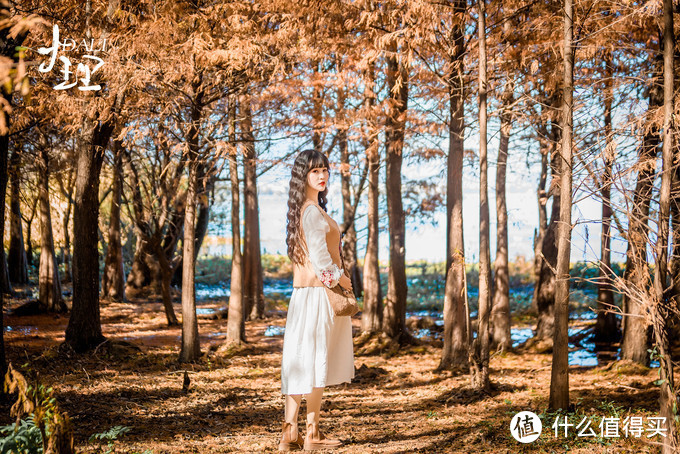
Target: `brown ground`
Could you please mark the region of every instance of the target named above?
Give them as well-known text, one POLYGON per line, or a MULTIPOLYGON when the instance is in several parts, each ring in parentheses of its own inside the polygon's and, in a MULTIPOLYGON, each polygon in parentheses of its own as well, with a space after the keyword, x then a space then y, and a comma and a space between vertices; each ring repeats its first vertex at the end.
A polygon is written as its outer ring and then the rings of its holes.
MULTIPOLYGON (((280 391, 280 368, 282 336, 264 337, 264 330, 271 325, 285 326, 283 314, 247 324, 248 345, 239 351, 217 352, 224 339, 226 320, 199 319, 203 357, 199 364, 180 366, 177 362, 180 328, 166 328, 161 303, 148 301, 131 303, 101 303, 104 336, 141 346, 141 352, 122 347, 103 347, 89 355, 76 355, 59 349, 68 317, 48 315, 5 318, 8 359, 22 372, 54 387, 58 403, 72 418, 78 450, 95 453, 99 448, 87 441, 91 435, 121 424, 132 430, 115 442, 115 453, 151 452, 156 453, 275 452, 280 434, 284 401, 280 391), (182 393, 183 375, 187 370, 191 381, 189 393, 182 393)), ((551 356, 547 354, 505 354, 492 357, 490 374, 495 389, 489 396, 472 392, 467 375, 434 372, 442 350, 427 344, 406 349, 393 356, 355 356, 355 366, 360 369, 353 383, 327 388, 322 413, 322 429, 347 443, 336 452, 410 453, 415 452, 505 453, 512 452, 653 452, 657 449, 634 438, 556 438, 551 427, 555 415, 545 418, 542 437, 527 446, 513 440, 508 429, 513 414, 526 409, 544 413, 548 402, 551 356)), ((659 377, 657 371, 619 363, 605 367, 570 369, 571 399, 579 413, 570 420, 577 423, 585 416, 591 417, 597 433, 600 416, 658 416, 657 389, 652 382, 659 377)), ((9 423, 8 406, 4 403, 1 423, 9 423)), ((221 305, 217 301, 201 307, 221 305)))

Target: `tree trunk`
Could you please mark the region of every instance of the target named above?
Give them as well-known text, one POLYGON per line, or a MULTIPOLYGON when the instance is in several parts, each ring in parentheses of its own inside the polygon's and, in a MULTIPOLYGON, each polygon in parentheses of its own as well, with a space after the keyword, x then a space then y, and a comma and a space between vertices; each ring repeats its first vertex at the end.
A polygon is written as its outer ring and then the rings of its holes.
MULTIPOLYGON (((200 357, 200 349, 196 311, 195 288, 195 263, 194 258, 197 178, 197 152, 192 152, 192 157, 189 166, 189 176, 184 227, 183 252, 183 263, 182 294, 182 343, 178 362, 194 362, 200 357)), ((197 135, 198 126, 192 123, 190 136, 197 135)))
POLYGON ((504 107, 501 112, 500 142, 499 142, 496 179, 497 242, 497 250, 494 265, 494 286, 492 312, 491 316, 492 324, 492 344, 500 347, 504 352, 512 348, 511 332, 511 323, 509 299, 509 262, 508 239, 508 222, 505 185, 506 180, 509 140, 512 124, 512 114, 510 110, 513 97, 514 83, 509 79, 506 83, 503 100, 504 107))
POLYGON ((554 122, 551 126, 550 138, 555 139, 550 141, 551 171, 551 187, 549 191, 552 195, 552 203, 550 221, 547 227, 541 248, 541 258, 540 271, 534 292, 538 314, 537 321, 537 328, 532 343, 542 343, 541 350, 549 351, 552 347, 554 328, 555 278, 554 270, 556 269, 558 251, 557 242, 557 231, 560 220, 560 203, 561 199, 560 180, 562 162, 556 146, 556 141, 559 134, 558 126, 554 122))
POLYGON ((64 244, 63 255, 65 271, 64 276, 66 282, 72 282, 72 270, 71 240, 69 228, 70 219, 73 207, 72 196, 72 190, 70 190, 67 202, 67 208, 64 214, 63 222, 64 240, 64 244))
POLYGON ((63 215, 62 224, 64 239, 64 244, 61 253, 61 257, 64 264, 64 282, 72 282, 71 263, 71 243, 70 239, 69 226, 73 203, 73 182, 74 168, 70 167, 68 173, 68 178, 66 186, 64 186, 61 175, 56 175, 57 180, 61 193, 66 199, 67 207, 63 215))
MULTIPOLYGON (((388 275, 388 288, 383 317, 383 331, 391 338, 400 343, 404 342, 407 338, 405 323, 407 289, 405 267, 405 218, 402 201, 401 182, 402 176, 401 172, 408 96, 408 70, 393 55, 387 58, 387 85, 390 98, 390 104, 385 127, 386 149, 386 183, 387 205, 389 228, 389 257, 390 263, 388 275)), ((393 53, 397 51, 396 45, 392 45, 393 53)))
POLYGON ((126 292, 129 292, 133 289, 140 289, 148 285, 151 281, 151 270, 147 264, 145 259, 149 249, 148 241, 144 240, 141 235, 138 235, 135 248, 135 252, 129 273, 126 280, 126 292))
POLYGON ((617 324, 617 320, 614 310, 614 296, 611 284, 614 278, 611 268, 611 218, 612 214, 611 201, 612 168, 615 157, 615 144, 613 139, 612 128, 613 76, 612 56, 610 51, 607 51, 604 58, 605 71, 604 108, 605 147, 603 154, 604 170, 601 184, 602 212, 601 255, 599 270, 598 293, 598 311, 594 337, 596 344, 603 344, 610 345, 621 337, 617 324))
POLYGON ((380 332, 383 322, 383 297, 380 282, 379 249, 379 176, 380 162, 379 151, 372 145, 373 150, 367 151, 368 167, 368 237, 364 261, 363 292, 362 332, 380 332))
MULTIPOLYGON (((627 259, 624 275, 624 279, 630 287, 638 289, 645 289, 652 285, 647 260, 647 241, 649 233, 648 221, 650 208, 650 204, 656 172, 656 161, 659 143, 659 131, 655 127, 643 136, 642 142, 638 150, 637 181, 633 197, 632 210, 629 217, 627 259)), ((645 311, 638 300, 624 293, 623 298, 623 310, 622 327, 623 339, 621 349, 621 357, 645 365, 649 365, 650 331, 644 318, 645 311)), ((648 114, 663 104, 663 92, 659 83, 660 71, 649 90, 649 101, 648 114)))
POLYGON ((167 254, 166 250, 162 247, 161 240, 155 237, 153 242, 160 269, 161 280, 160 287, 165 314, 169 326, 178 326, 179 323, 176 317, 172 303, 172 299, 170 291, 172 275, 174 270, 166 254, 167 254))
POLYGON ((541 159, 541 168, 537 192, 539 223, 534 235, 534 294, 532 299, 531 312, 538 315, 537 294, 540 280, 541 268, 543 262, 542 255, 542 250, 548 226, 547 219, 547 206, 548 195, 546 191, 548 168, 548 161, 550 146, 549 144, 547 122, 542 119, 538 129, 541 159))
POLYGON ((37 207, 38 197, 34 197, 32 205, 32 209, 30 217, 26 221, 26 254, 28 266, 33 266, 34 262, 33 257, 32 234, 32 224, 35 217, 37 211, 37 207))
MULTIPOLYGON (((466 315, 466 289, 463 225, 463 205, 462 174, 464 151, 464 137, 465 127, 464 118, 465 84, 464 54, 465 56, 464 21, 455 18, 458 22, 453 24, 449 44, 453 50, 450 57, 450 71, 447 79, 449 103, 449 145, 447 161, 447 203, 446 276, 443 313, 444 321, 444 328, 442 358, 439 365, 439 369, 464 369, 468 364, 468 334, 466 315)), ((465 17, 466 5, 465 0, 454 0, 452 7, 454 12, 460 17, 465 17)))
MULTIPOLYGON (((10 294, 13 292, 9 277, 8 266, 4 246, 4 223, 6 192, 8 180, 8 166, 9 144, 9 136, 6 134, 0 134, 0 190, 2 210, 0 214, 2 214, 2 224, 3 232, 2 236, 3 242, 0 242, 0 293, 5 293, 10 294)), ((2 38, 1 44, 7 46, 5 38, 5 32, 1 32, 2 38)), ((11 103, 11 96, 6 95, 3 90, 3 96, 8 103, 11 103)), ((4 359, 4 347, 2 353, 4 359)), ((6 121, 10 122, 7 117, 6 121)), ((9 129, 9 124, 6 125, 9 129)), ((4 362, 1 364, 4 366, 4 362)))
POLYGON ((372 65, 367 71, 365 95, 367 101, 371 135, 368 140, 368 146, 366 152, 368 164, 368 205, 367 212, 368 234, 363 273, 363 288, 364 292, 361 328, 363 332, 378 333, 381 329, 383 321, 382 293, 380 284, 379 251, 379 177, 380 161, 378 131, 375 125, 375 120, 371 115, 376 101, 374 69, 372 65))
POLYGON ((236 108, 233 101, 230 108, 229 139, 234 148, 229 155, 229 171, 231 186, 231 217, 232 239, 232 257, 230 291, 227 326, 227 343, 239 344, 245 341, 245 318, 243 308, 243 263, 241 251, 240 216, 240 193, 236 141, 236 108))
POLYGON ((10 197, 10 242, 8 254, 8 264, 9 278, 11 283, 22 285, 28 283, 28 266, 26 253, 24 245, 20 201, 20 186, 21 158, 22 152, 20 148, 16 148, 9 161, 10 197))
POLYGON ((479 121, 480 129, 479 152, 480 174, 480 221, 479 292, 478 321, 477 337, 473 342, 474 349, 473 358, 471 362, 471 384, 474 389, 488 390, 490 386, 489 379, 489 316, 491 308, 491 277, 490 254, 490 222, 488 192, 487 132, 487 93, 486 26, 486 9, 485 0, 478 0, 479 75, 479 121))
POLYGON ((114 140, 112 146, 112 150, 114 157, 113 167, 112 196, 109 224, 107 254, 105 260, 104 273, 102 279, 102 295, 114 300, 125 301, 124 284, 124 276, 121 235, 120 211, 122 192, 123 168, 122 153, 122 143, 118 140, 114 140))
POLYGON ((80 142, 77 153, 73 229, 74 234, 73 255, 73 304, 65 336, 65 342, 79 352, 91 349, 104 340, 101 329, 99 298, 99 261, 98 240, 99 192, 99 177, 106 147, 113 131, 116 119, 125 95, 121 92, 116 95, 112 106, 98 118, 84 118, 80 142))
POLYGON ((555 325, 553 345, 553 354, 550 389, 549 406, 553 411, 560 409, 567 411, 569 404, 568 344, 569 298, 569 270, 571 246, 572 173, 573 164, 572 147, 573 119, 573 67, 574 63, 573 42, 573 11, 572 0, 564 0, 564 79, 562 128, 560 156, 562 162, 560 176, 560 222, 557 233, 558 247, 557 265, 555 283, 555 325))
POLYGON ((662 381, 660 385, 660 417, 665 418, 668 429, 667 436, 663 438, 662 454, 677 452, 676 425, 677 399, 674 389, 674 373, 668 334, 668 319, 674 316, 668 309, 667 266, 670 208, 671 178, 671 169, 673 165, 673 140, 674 126, 673 122, 674 102, 674 78, 673 57, 674 51, 673 0, 663 0, 664 20, 663 45, 664 73, 664 114, 661 183, 659 199, 659 218, 656 248, 656 261, 654 285, 654 303, 651 308, 653 330, 660 363, 659 374, 662 381))
POLYGON ((51 219, 49 195, 49 148, 47 140, 43 138, 40 149, 39 182, 40 226, 41 250, 39 264, 39 302, 42 310, 53 312, 65 312, 67 308, 63 300, 54 246, 51 219))
MULTIPOLYGON (((0 210, 0 242, 0 322, 4 321, 2 315, 4 311, 4 298, 3 293, 12 294, 12 288, 9 277, 7 262, 4 246, 5 207, 6 193, 8 177, 9 139, 10 118, 9 109, 6 109, 5 118, 5 126, 8 130, 0 135, 0 200, 2 207, 0 210)), ((28 32, 23 32, 15 38, 9 38, 10 28, 6 27, 0 33, 0 54, 9 58, 13 58, 16 54, 16 46, 21 46, 28 32)), ((4 342, 4 325, 0 323, 0 373, 3 373, 0 377, 4 377, 6 369, 4 342)), ((2 94, 7 107, 11 107, 12 101, 12 95, 6 93, 3 89, 2 94)))
POLYGON ((256 171, 257 159, 252 128, 252 118, 250 106, 250 100, 249 96, 243 96, 240 105, 242 109, 241 118, 241 128, 244 146, 244 230, 244 312, 249 319, 263 318, 264 314, 263 273, 260 248, 259 215, 257 189, 257 176, 256 171))
MULTIPOLYGON (((198 211, 196 223, 196 234, 194 250, 195 254, 195 259, 197 259, 203 242, 207 232, 210 216, 210 210, 211 206, 210 197, 214 187, 215 177, 214 173, 211 171, 206 174, 206 165, 200 164, 198 170, 198 186, 197 191, 198 211)), ((181 257, 175 269, 171 281, 173 285, 181 286, 182 280, 183 259, 181 257)))
MULTIPOLYGON (((4 202, 0 204, 0 251, 2 251, 2 256, 0 259, 4 260, 5 216, 5 206, 6 189, 8 178, 8 168, 9 138, 8 133, 0 134, 0 201, 4 202)), ((4 377, 7 370, 4 337, 4 307, 5 289, 0 287, 0 369, 1 377, 4 377)), ((2 39, 3 48, 9 44, 6 38, 7 29, 0 32, 2 39)), ((5 121, 7 122, 6 127, 10 128, 10 116, 6 115, 5 121)), ((3 96, 9 101, 7 95, 3 92, 3 96)), ((4 271, 0 267, 0 272, 4 271)))
POLYGON ((191 122, 188 129, 187 137, 189 156, 188 188, 185 209, 183 246, 182 289, 181 299, 182 303, 182 339, 179 363, 196 361, 201 354, 200 349, 196 311, 195 284, 195 250, 197 198, 198 185, 199 147, 199 127, 203 108, 201 103, 203 92, 199 90, 200 80, 193 83, 196 97, 193 101, 191 109, 191 122))
POLYGON ((343 259, 346 271, 350 277, 355 296, 359 297, 362 292, 362 280, 361 273, 357 265, 357 234, 355 226, 355 211, 353 205, 351 190, 350 157, 348 146, 348 131, 345 122, 345 88, 341 87, 338 93, 338 121, 340 125, 338 132, 338 145, 340 153, 340 166, 341 188, 343 207, 343 213, 342 232, 344 232, 342 239, 342 247, 343 259))
POLYGON ((321 84, 320 82, 322 79, 320 75, 320 62, 317 60, 313 60, 312 63, 313 74, 312 79, 313 92, 312 97, 312 137, 313 149, 320 153, 323 153, 323 142, 322 131, 323 127, 322 123, 323 119, 323 94, 321 84))

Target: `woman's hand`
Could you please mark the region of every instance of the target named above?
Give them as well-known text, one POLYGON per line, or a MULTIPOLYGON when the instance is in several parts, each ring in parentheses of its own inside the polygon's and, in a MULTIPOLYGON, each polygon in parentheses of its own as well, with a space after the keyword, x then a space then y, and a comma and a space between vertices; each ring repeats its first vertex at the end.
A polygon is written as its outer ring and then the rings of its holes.
POLYGON ((339 285, 346 289, 352 289, 352 285, 351 281, 347 276, 346 274, 342 274, 338 282, 339 285))

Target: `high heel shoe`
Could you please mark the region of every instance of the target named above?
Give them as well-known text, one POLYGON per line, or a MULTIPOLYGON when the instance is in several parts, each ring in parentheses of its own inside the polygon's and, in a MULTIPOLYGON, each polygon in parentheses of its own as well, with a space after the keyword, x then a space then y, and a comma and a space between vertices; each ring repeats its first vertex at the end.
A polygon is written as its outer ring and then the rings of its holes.
POLYGON ((344 444, 338 439, 329 439, 324 436, 319 429, 317 423, 307 423, 307 432, 304 441, 304 450, 309 451, 324 449, 330 449, 342 446, 344 444))
POLYGON ((282 428, 282 435, 281 440, 278 447, 279 451, 289 451, 298 449, 302 449, 304 441, 298 430, 297 424, 292 424, 284 421, 282 428))

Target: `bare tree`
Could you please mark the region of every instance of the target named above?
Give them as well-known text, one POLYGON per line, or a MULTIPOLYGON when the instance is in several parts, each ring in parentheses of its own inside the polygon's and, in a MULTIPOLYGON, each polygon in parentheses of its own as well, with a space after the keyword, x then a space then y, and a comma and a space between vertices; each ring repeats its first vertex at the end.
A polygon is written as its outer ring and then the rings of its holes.
POLYGON ((362 331, 372 333, 379 332, 382 326, 383 313, 382 302, 382 292, 380 284, 380 273, 378 257, 379 245, 379 180, 380 158, 378 134, 374 119, 370 117, 372 109, 376 102, 374 67, 371 63, 366 73, 365 96, 369 112, 369 120, 371 124, 366 152, 366 156, 368 167, 368 237, 364 262, 363 279, 364 299, 362 315, 362 331))
POLYGON ((610 344, 618 339, 620 335, 617 324, 615 312, 611 310, 614 306, 614 293, 610 284, 611 280, 608 276, 611 272, 611 218, 612 214, 611 199, 611 190, 613 166, 615 155, 615 145, 612 130, 612 106, 614 93, 613 86, 613 67, 611 51, 607 50, 604 57, 604 123, 605 145, 603 154, 604 166, 601 186, 602 208, 602 221, 600 279, 598 283, 598 311, 595 329, 595 342, 610 344))
POLYGON ((561 409, 567 410, 569 404, 568 339, 569 304, 569 271, 571 243, 572 175, 573 164, 572 145, 573 123, 573 81, 574 55, 573 32, 573 9, 572 0, 564 0, 564 42, 563 46, 564 72, 562 127, 562 138, 560 150, 561 167, 560 180, 560 220, 557 233, 558 251, 555 281, 555 325, 553 343, 553 357, 551 375, 549 407, 554 410, 561 409))
POLYGON ((466 287, 463 224, 463 184, 462 180, 463 168, 465 122, 464 124, 465 80, 464 58, 466 50, 463 19, 467 8, 465 0, 454 0, 451 5, 454 14, 447 44, 449 49, 446 80, 449 108, 449 136, 447 166, 446 280, 444 298, 444 328, 442 358, 438 367, 442 369, 465 369, 468 362, 468 332, 465 307, 467 291, 466 287))
POLYGON ((39 196, 40 228, 41 248, 39 266, 39 302, 43 310, 49 311, 64 312, 67 308, 63 300, 54 246, 49 195, 49 154, 50 150, 48 141, 45 134, 41 131, 39 149, 39 182, 38 186, 39 196))
POLYGON ((480 179, 480 234, 479 271, 479 295, 477 336, 472 345, 471 359, 471 381, 474 388, 485 390, 489 389, 489 317, 491 309, 491 280, 488 181, 487 136, 487 86, 488 82, 487 73, 486 46, 486 0, 478 0, 479 77, 479 126, 480 130, 479 151, 480 179))
POLYGON ((232 256, 230 290, 227 329, 227 342, 237 344, 245 341, 245 318, 243 308, 243 266, 241 250, 240 217, 240 187, 239 183, 236 138, 236 109, 235 96, 230 104, 229 133, 229 139, 233 148, 229 155, 229 171, 231 186, 231 217, 232 239, 232 256))
POLYGON ((407 107, 408 103, 408 70, 397 55, 397 43, 391 45, 391 54, 387 59, 386 79, 390 100, 390 105, 385 127, 386 153, 386 181, 387 207, 389 227, 389 250, 390 264, 388 274, 388 288, 383 317, 383 331, 391 338, 400 343, 408 339, 405 324, 406 302, 407 291, 405 265, 405 219, 403 207, 401 187, 403 152, 407 107))
POLYGON ((673 302, 668 298, 669 290, 667 283, 671 182, 671 169, 673 165, 674 101, 674 55, 675 47, 673 19, 673 0, 663 0, 664 25, 663 30, 664 92, 664 111, 661 183, 659 199, 659 210, 658 233, 656 243, 656 263, 654 281, 654 300, 651 313, 653 331, 660 364, 660 416, 664 418, 668 427, 668 434, 663 440, 662 454, 677 453, 676 424, 677 398, 674 383, 673 363, 668 335, 669 318, 672 311, 669 306, 673 302))
POLYGON ((120 139, 115 138, 112 143, 113 162, 112 171, 112 195, 109 222, 108 241, 108 245, 102 281, 102 296, 116 300, 125 300, 124 285, 124 276, 121 233, 121 208, 123 181, 123 153, 120 139))
POLYGON ((21 210, 20 188, 21 182, 21 160, 23 151, 18 143, 9 160, 10 202, 10 242, 7 259, 8 263, 9 277, 10 281, 15 284, 24 284, 28 283, 28 265, 26 251, 24 245, 21 210))

